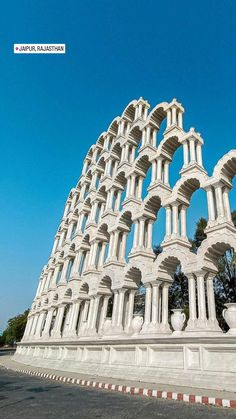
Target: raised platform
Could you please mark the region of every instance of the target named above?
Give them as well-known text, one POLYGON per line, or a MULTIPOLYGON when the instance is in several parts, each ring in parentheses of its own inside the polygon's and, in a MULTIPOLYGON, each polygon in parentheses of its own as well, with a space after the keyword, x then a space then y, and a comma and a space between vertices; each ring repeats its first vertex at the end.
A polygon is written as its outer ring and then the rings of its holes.
POLYGON ((19 342, 14 359, 28 365, 103 376, 117 378, 128 378, 132 380, 141 380, 153 383, 162 383, 230 391, 236 391, 236 337, 228 335, 210 337, 178 337, 174 336, 158 338, 114 338, 97 340, 85 339, 78 341, 28 342, 19 342))

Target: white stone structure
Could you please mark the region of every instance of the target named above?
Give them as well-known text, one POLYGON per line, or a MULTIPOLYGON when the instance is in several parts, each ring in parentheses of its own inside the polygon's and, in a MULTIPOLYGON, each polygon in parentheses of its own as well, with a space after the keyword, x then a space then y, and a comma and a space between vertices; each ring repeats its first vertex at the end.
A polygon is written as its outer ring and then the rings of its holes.
POLYGON ((236 390, 236 335, 222 333, 216 317, 213 283, 219 257, 229 248, 236 248, 236 230, 232 222, 228 195, 232 185, 231 181, 236 171, 236 150, 232 150, 216 164, 213 175, 209 176, 203 166, 202 156, 203 138, 192 128, 186 133, 183 128, 183 107, 175 98, 169 103, 161 103, 151 110, 148 102, 141 98, 131 102, 120 116, 114 119, 106 132, 102 133, 85 158, 82 173, 77 185, 70 192, 49 259, 41 274, 38 289, 30 311, 24 336, 17 349, 15 357, 22 362, 37 365, 116 377, 127 377, 145 380, 222 389, 236 390), (169 323, 168 290, 173 281, 173 276, 178 265, 188 278, 189 290, 189 317, 185 331, 173 333, 169 323), (186 229, 186 214, 193 193, 200 188, 206 191, 209 217, 206 232, 207 236, 196 254, 191 251, 186 229), (152 247, 152 233, 153 225, 162 206, 166 212, 166 230, 162 252, 156 259, 152 247), (169 183, 169 168, 174 154, 178 147, 183 148, 183 163, 179 179, 172 189, 169 183), (134 317, 134 299, 141 280, 146 288, 144 320, 134 317), (152 175, 145 197, 143 193, 143 182, 151 165, 152 175), (132 249, 127 256, 126 245, 132 227, 134 230, 132 249), (107 318, 108 303, 113 299, 112 317, 107 318), (166 127, 161 139, 157 133, 166 122, 166 127))

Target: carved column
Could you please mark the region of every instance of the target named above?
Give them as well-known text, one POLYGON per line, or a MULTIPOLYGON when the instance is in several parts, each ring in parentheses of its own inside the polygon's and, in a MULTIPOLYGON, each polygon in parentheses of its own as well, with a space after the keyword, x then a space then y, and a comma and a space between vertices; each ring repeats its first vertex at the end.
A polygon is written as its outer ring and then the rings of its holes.
POLYGON ((200 272, 201 273, 197 273, 197 285, 198 305, 198 327, 202 328, 206 328, 207 322, 206 311, 206 307, 205 288, 205 283, 204 274, 200 272))
POLYGON ((194 329, 196 326, 197 319, 196 302, 196 283, 195 278, 193 274, 189 274, 188 277, 188 282, 189 302, 189 317, 188 323, 185 331, 194 329))
POLYGON ((71 314, 68 329, 68 334, 67 332, 68 337, 75 337, 77 334, 76 326, 78 321, 78 317, 81 304, 81 300, 77 300, 73 302, 71 314))
POLYGON ((208 312, 208 325, 211 329, 221 331, 216 317, 216 313, 215 298, 214 291, 213 280, 214 276, 213 275, 209 275, 206 281, 207 289, 208 312))
POLYGON ((61 336, 61 328, 64 314, 65 306, 66 305, 60 305, 58 309, 56 318, 54 327, 51 333, 51 336, 54 338, 60 338, 61 336))
POLYGON ((159 307, 160 295, 159 297, 160 291, 160 282, 156 281, 158 282, 152 283, 152 326, 156 328, 158 325, 159 327, 158 320, 159 307))
POLYGON ((152 291, 151 284, 149 283, 147 284, 145 284, 146 291, 145 298, 145 307, 144 324, 144 328, 143 326, 144 331, 147 329, 150 324, 151 320, 151 311, 152 295, 152 291))
POLYGON ((55 307, 52 307, 48 309, 47 318, 46 316, 46 321, 44 329, 42 333, 42 337, 49 338, 49 334, 52 321, 53 315, 53 313, 55 309, 55 307))
POLYGON ((99 330, 101 332, 103 328, 104 323, 106 318, 108 305, 109 300, 110 296, 111 295, 105 295, 103 298, 103 302, 102 306, 100 319, 99 330))
POLYGON ((223 202, 224 206, 225 214, 227 221, 232 222, 231 212, 229 200, 229 190, 226 186, 223 191, 223 202))
POLYGON ((136 290, 132 289, 129 292, 128 306, 127 313, 126 323, 125 328, 125 332, 128 333, 128 334, 133 332, 132 325, 131 327, 133 317, 134 305, 134 299, 136 290))
POLYGON ((162 313, 161 330, 165 333, 169 333, 170 331, 170 327, 168 321, 168 295, 170 283, 163 283, 162 288, 162 313))

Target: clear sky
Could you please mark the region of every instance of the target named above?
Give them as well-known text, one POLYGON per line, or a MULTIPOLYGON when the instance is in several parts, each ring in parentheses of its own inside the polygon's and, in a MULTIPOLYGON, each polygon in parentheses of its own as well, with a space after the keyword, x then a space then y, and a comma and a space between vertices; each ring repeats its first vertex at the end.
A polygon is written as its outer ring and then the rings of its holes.
MULTIPOLYGON (((210 175, 215 164, 222 155, 235 146, 235 55, 236 2, 232 0, 219 1, 201 0, 195 1, 119 0, 65 1, 60 0, 40 1, 15 0, 1 3, 0 30, 0 138, 1 143, 0 210, 1 217, 0 264, 0 329, 4 327, 8 318, 21 312, 30 306, 35 293, 40 272, 47 260, 69 190, 75 185, 80 174, 83 159, 88 148, 132 99, 142 96, 150 102, 152 106, 162 101, 169 101, 175 96, 185 107, 184 129, 195 127, 204 137, 204 164, 210 175), (66 43, 68 52, 64 55, 13 55, 13 43, 44 43, 66 43)), ((194 232, 194 224, 201 215, 206 215, 204 196, 199 191, 193 197, 193 207, 189 212, 188 226, 190 235, 194 232)), ((171 170, 172 182, 179 177, 173 172, 182 165, 182 154, 177 153, 171 170)), ((232 207, 236 208, 236 199, 231 196, 232 207)))

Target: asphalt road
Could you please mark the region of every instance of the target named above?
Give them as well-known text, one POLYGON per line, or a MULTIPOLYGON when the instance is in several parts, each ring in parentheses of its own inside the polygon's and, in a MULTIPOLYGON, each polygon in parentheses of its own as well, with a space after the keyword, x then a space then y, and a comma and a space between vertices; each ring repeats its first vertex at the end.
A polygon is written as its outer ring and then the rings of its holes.
POLYGON ((106 419, 156 418, 186 419, 209 418, 236 418, 236 411, 227 409, 197 405, 190 405, 186 403, 140 397, 106 391, 80 387, 75 385, 60 383, 33 377, 0 368, 0 418, 3 419, 42 419, 68 419, 72 418, 93 419, 99 418, 106 419))

